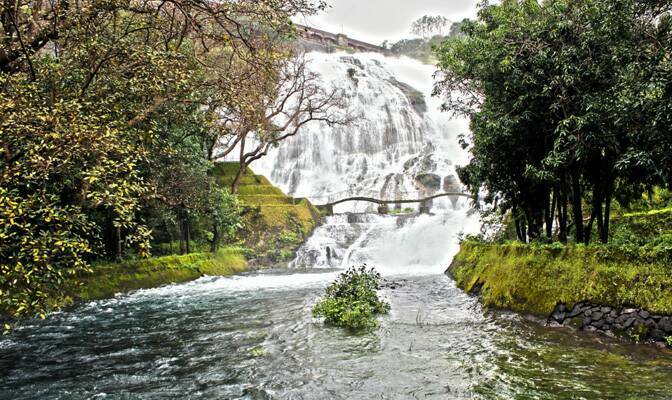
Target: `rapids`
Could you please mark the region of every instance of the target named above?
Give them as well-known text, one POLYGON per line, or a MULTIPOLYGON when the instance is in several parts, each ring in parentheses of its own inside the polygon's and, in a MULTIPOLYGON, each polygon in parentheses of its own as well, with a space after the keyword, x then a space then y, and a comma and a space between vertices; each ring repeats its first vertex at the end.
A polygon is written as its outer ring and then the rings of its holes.
MULTIPOLYGON (((433 203, 430 214, 377 215, 370 204, 344 204, 311 237, 287 270, 248 273, 234 278, 204 278, 191 283, 141 291, 91 303, 24 324, 0 341, 0 399, 13 399, 469 399, 672 399, 672 354, 651 347, 631 345, 603 336, 548 328, 513 314, 483 311, 476 298, 463 294, 443 272, 457 249, 458 235, 479 230, 478 220, 467 201, 444 199, 433 203), (325 286, 345 267, 367 262, 400 287, 382 289, 382 294, 393 306, 390 314, 380 318, 380 328, 374 333, 356 334, 325 326, 309 313, 325 286)), ((322 74, 325 86, 336 86, 348 96, 353 112, 361 115, 354 126, 336 128, 314 125, 279 148, 253 168, 296 197, 308 197, 317 204, 356 194, 387 198, 414 198, 447 190, 460 190, 454 167, 467 161, 457 139, 469 128, 466 120, 452 120, 438 111, 439 101, 430 97, 433 68, 408 59, 388 59, 379 55, 311 54, 314 68, 322 74)))

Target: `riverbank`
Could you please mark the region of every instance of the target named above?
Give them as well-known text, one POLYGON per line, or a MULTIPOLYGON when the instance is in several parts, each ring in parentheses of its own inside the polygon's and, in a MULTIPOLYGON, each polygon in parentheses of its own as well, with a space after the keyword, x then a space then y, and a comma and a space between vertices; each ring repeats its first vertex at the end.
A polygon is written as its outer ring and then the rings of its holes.
POLYGON ((667 343, 672 334, 672 320, 666 316, 672 315, 672 276, 665 258, 651 258, 645 251, 637 257, 627 250, 604 246, 578 246, 506 244, 491 244, 472 242, 465 242, 446 273, 454 278, 459 287, 469 293, 478 294, 485 306, 538 316, 545 319, 552 325, 563 325, 585 330, 596 330, 623 335, 637 341, 655 341, 667 343))
MULTIPOLYGON (((199 249, 192 254, 159 256, 140 260, 124 260, 112 263, 94 263, 91 267, 91 272, 70 278, 69 289, 49 298, 49 309, 53 311, 87 301, 110 298, 119 293, 126 293, 141 289, 149 289, 176 283, 185 283, 206 276, 231 276, 251 269, 285 266, 294 256, 299 247, 306 241, 320 222, 319 211, 306 199, 294 199, 272 185, 266 177, 258 175, 248 168, 240 186, 238 198, 242 206, 242 225, 236 241, 214 253, 205 251, 210 245, 205 242, 192 242, 192 249, 199 249)), ((224 188, 230 187, 238 168, 237 163, 217 163, 214 170, 215 181, 224 188)), ((0 309, 0 321, 10 322, 14 311, 0 309)), ((169 242, 164 248, 180 248, 176 243, 171 247, 169 242)))
MULTIPOLYGON (((109 298, 118 293, 126 293, 134 290, 155 288, 169 284, 189 282, 205 276, 228 276, 243 272, 252 268, 277 266, 292 259, 296 251, 308 238, 319 222, 319 214, 313 205, 306 199, 293 199, 271 184, 266 177, 256 174, 248 168, 241 182, 238 196, 243 208, 243 225, 239 234, 240 240, 234 247, 226 247, 213 254, 208 252, 183 255, 172 255, 134 261, 94 265, 92 274, 82 277, 82 285, 68 295, 68 302, 88 301, 109 298)), ((215 167, 214 174, 219 185, 228 188, 236 175, 238 163, 218 163, 215 167)))

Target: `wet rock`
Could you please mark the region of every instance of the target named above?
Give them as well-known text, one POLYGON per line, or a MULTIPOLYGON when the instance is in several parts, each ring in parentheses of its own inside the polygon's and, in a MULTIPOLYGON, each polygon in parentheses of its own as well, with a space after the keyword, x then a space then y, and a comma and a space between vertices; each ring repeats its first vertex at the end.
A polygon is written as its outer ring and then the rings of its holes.
POLYGON ((592 320, 590 317, 585 317, 583 320, 583 326, 587 326, 591 324, 592 320))
POLYGON ((593 326, 596 328, 601 329, 604 327, 605 323, 604 321, 600 320, 596 320, 591 322, 591 326, 593 326))
POLYGON ((663 317, 658 323, 658 327, 662 330, 669 334, 672 334, 672 318, 668 317, 663 317))
POLYGON ((611 308, 609 307, 601 307, 600 310, 603 314, 606 314, 611 312, 611 308))
POLYGON ((415 178, 416 182, 420 183, 423 186, 427 188, 437 190, 441 189, 441 178, 439 175, 428 173, 418 174, 415 178))
POLYGON ((603 312, 599 311, 595 311, 591 314, 591 318, 595 320, 600 320, 603 318, 604 314, 603 312))
POLYGON ((443 181, 443 188, 445 192, 461 192, 462 188, 460 183, 457 177, 453 176, 446 176, 443 181))
POLYGON ((573 318, 579 315, 583 312, 583 308, 581 306, 577 305, 565 316, 568 318, 573 318))
POLYGON ((634 325, 634 324, 636 321, 636 319, 631 317, 627 319, 623 325, 623 329, 627 329, 634 325))
POLYGON ((644 310, 641 310, 638 315, 643 319, 646 319, 650 317, 650 313, 644 310))
POLYGON ((627 308, 622 311, 622 314, 630 314, 638 312, 638 309, 631 308, 627 308))
POLYGON ((559 310, 552 314, 552 317, 555 321, 560 322, 564 321, 566 317, 566 316, 565 312, 559 310))
POLYGON ((663 331, 657 328, 652 328, 649 333, 649 337, 653 340, 658 341, 666 341, 667 334, 663 331))

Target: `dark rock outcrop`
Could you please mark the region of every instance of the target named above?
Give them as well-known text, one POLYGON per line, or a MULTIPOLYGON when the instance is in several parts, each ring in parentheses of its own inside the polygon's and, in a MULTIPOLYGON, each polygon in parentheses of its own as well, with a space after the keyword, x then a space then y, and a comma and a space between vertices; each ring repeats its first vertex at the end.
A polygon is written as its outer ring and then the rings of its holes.
POLYGON ((668 338, 672 339, 672 317, 657 315, 653 315, 648 311, 636 308, 623 308, 619 309, 605 306, 594 305, 588 302, 581 302, 576 304, 570 309, 563 303, 558 303, 547 322, 548 326, 569 326, 586 331, 619 334, 638 342, 659 342, 668 344, 668 338))

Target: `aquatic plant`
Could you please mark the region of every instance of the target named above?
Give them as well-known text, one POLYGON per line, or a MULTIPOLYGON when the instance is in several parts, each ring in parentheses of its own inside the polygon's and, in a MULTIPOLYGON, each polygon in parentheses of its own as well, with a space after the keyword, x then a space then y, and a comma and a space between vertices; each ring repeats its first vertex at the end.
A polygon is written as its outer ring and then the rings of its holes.
POLYGON ((358 330, 367 329, 375 329, 378 325, 376 315, 389 313, 390 305, 379 298, 378 293, 381 276, 373 268, 369 269, 364 265, 359 267, 352 267, 340 275, 337 280, 328 286, 324 297, 316 303, 312 310, 314 316, 323 317, 326 324, 358 330))

